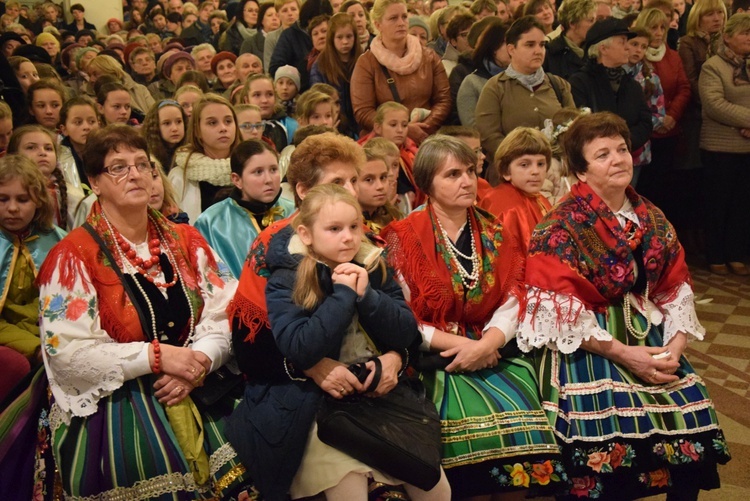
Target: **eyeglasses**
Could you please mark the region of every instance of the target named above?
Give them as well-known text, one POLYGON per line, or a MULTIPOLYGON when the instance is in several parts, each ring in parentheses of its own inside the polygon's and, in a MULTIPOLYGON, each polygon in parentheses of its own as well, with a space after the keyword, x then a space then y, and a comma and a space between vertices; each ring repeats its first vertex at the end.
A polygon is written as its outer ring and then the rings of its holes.
POLYGON ((135 167, 139 173, 143 174, 152 173, 154 166, 151 162, 146 161, 142 161, 135 164, 128 165, 126 164, 112 164, 114 165, 104 167, 104 172, 115 178, 120 178, 126 176, 130 171, 131 167, 135 167))
POLYGON ((247 131, 264 131, 265 126, 265 122, 260 122, 258 123, 243 123, 239 124, 239 128, 242 130, 247 131))

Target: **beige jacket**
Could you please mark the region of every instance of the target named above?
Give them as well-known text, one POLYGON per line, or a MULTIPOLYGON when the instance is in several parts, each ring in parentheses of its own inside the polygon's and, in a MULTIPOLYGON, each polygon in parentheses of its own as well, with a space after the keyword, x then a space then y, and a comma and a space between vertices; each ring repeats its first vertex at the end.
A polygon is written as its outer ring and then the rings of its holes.
POLYGON ((733 67, 719 56, 712 56, 703 64, 699 79, 699 88, 702 107, 702 124, 700 138, 700 147, 708 151, 730 153, 750 153, 750 140, 743 137, 740 133, 740 129, 750 129, 750 83, 735 85, 733 81, 733 67))
MULTIPOLYGON (((482 146, 488 157, 488 161, 492 164, 496 150, 507 134, 515 128, 521 126, 543 128, 545 119, 550 118, 562 108, 576 108, 568 81, 554 75, 546 74, 543 83, 533 93, 503 72, 489 79, 481 92, 475 111, 475 122, 482 139, 482 146), (563 99, 559 100, 550 82, 551 77, 554 81, 563 99)), ((495 186, 500 179, 494 168, 488 172, 488 180, 495 186)))

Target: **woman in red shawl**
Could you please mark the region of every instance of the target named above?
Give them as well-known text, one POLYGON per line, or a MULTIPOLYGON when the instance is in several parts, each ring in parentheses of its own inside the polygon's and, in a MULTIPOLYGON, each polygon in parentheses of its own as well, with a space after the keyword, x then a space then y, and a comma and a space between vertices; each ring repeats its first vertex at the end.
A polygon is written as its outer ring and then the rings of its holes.
POLYGON ((683 250, 664 214, 630 187, 632 164, 628 126, 622 119, 609 112, 577 117, 564 137, 563 149, 570 171, 580 179, 565 199, 537 226, 532 235, 526 267, 526 295, 517 341, 523 351, 534 349, 544 408, 562 447, 566 471, 571 480, 570 498, 634 499, 668 491, 676 499, 697 499, 698 490, 720 487, 716 465, 729 461, 727 446, 704 384, 683 356, 688 337, 702 339, 705 331, 696 318, 693 293, 683 250))
POLYGON ((380 232, 387 242, 389 263, 396 270, 423 335, 423 348, 435 353, 420 358, 423 379, 441 415, 444 450, 443 465, 453 491, 463 497, 486 496, 513 491, 554 491, 565 478, 552 430, 541 408, 531 361, 519 356, 513 340, 517 323, 519 289, 523 258, 512 235, 491 216, 474 205, 477 190, 476 155, 461 139, 437 135, 423 142, 415 161, 414 176, 417 187, 429 197, 426 206, 411 213, 406 219, 392 223, 380 232))

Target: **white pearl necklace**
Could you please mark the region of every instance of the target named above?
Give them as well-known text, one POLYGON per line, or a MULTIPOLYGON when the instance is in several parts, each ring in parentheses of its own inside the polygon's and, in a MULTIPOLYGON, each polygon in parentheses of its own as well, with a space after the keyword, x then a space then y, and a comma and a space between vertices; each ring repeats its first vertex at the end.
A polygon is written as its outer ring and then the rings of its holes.
POLYGON ((466 288, 471 289, 475 287, 478 281, 480 264, 479 257, 476 247, 475 239, 468 220, 467 223, 471 241, 471 255, 469 256, 462 253, 453 243, 437 217, 436 220, 446 243, 446 248, 453 261, 457 268, 463 284, 466 288), (472 273, 468 273, 459 260, 457 255, 472 262, 472 273))
POLYGON ((642 332, 633 324, 629 294, 625 295, 623 304, 624 318, 626 328, 636 339, 641 340, 645 339, 648 335, 652 326, 651 315, 648 299, 649 295, 649 285, 647 282, 644 298, 646 306, 645 316, 647 323, 646 327, 642 332))
MULTIPOLYGON (((177 276, 190 311, 189 326, 189 331, 188 336, 183 346, 186 347, 192 343, 195 331, 195 319, 194 308, 186 290, 185 282, 180 271, 175 258, 171 250, 168 245, 161 245, 165 238, 160 228, 153 219, 149 215, 149 220, 156 228, 160 238, 160 248, 165 250, 173 267, 173 271, 177 276)), ((129 273, 134 276, 134 282, 139 291, 142 295, 147 305, 151 319, 151 326, 154 339, 159 341, 154 308, 148 296, 142 287, 139 281, 135 278, 135 274, 129 273)), ((115 245, 122 262, 124 266, 132 267, 123 252, 118 245, 115 245)), ((107 225, 110 232, 114 239, 115 231, 102 209, 102 216, 107 225)), ((130 269, 122 271, 135 271, 130 269)), ((116 266, 118 264, 112 263, 116 266)))

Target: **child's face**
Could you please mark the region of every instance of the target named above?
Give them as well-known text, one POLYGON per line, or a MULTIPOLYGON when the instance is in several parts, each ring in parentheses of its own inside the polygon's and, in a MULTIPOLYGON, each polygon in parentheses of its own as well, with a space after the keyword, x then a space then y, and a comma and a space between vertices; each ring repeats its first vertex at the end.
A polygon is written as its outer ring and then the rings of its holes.
POLYGON ((182 107, 186 114, 189 119, 192 115, 193 105, 201 98, 201 95, 196 92, 186 92, 182 94, 176 99, 182 107))
POLYGON ((319 212, 316 219, 311 228, 301 226, 297 228, 297 232, 305 245, 311 246, 317 257, 332 268, 340 264, 350 262, 357 253, 361 245, 362 233, 362 219, 360 214, 352 205, 339 201, 324 205, 319 212))
POLYGON ((156 169, 154 169, 152 186, 151 191, 151 195, 149 201, 149 206, 155 210, 161 211, 163 205, 164 199, 164 189, 163 180, 161 176, 156 169))
POLYGON ((26 93, 29 87, 40 79, 35 66, 30 62, 22 62, 19 66, 16 76, 21 86, 24 93, 26 93))
POLYGON ((296 1, 292 1, 285 4, 279 9, 278 14, 279 19, 283 28, 287 28, 293 24, 298 20, 299 16, 299 8, 296 1))
POLYGON ((236 136, 236 125, 232 110, 228 105, 217 103, 212 103, 205 106, 199 118, 199 136, 206 152, 211 151, 222 156, 215 156, 212 158, 225 158, 229 157, 229 153, 236 136))
POLYGON ((333 116, 334 112, 332 103, 321 103, 316 105, 308 120, 308 125, 321 125, 333 127, 334 121, 333 116))
POLYGON ((407 112, 402 110, 393 110, 385 113, 382 125, 374 123, 374 130, 377 135, 390 140, 400 147, 404 144, 407 136, 409 116, 407 112))
POLYGON ((268 119, 272 117, 276 102, 276 98, 273 86, 270 80, 264 78, 253 81, 250 85, 248 96, 248 104, 253 104, 257 106, 261 109, 261 115, 264 119, 268 119))
POLYGON ((57 163, 56 154, 53 142, 47 133, 37 131, 33 131, 23 135, 19 143, 18 149, 18 153, 32 160, 39 168, 45 176, 49 177, 55 168, 57 163))
POLYGON ((346 61, 351 57, 351 52, 356 42, 354 32, 350 26, 344 26, 336 31, 334 38, 334 47, 340 58, 346 61))
POLYGON ((264 130, 264 126, 260 112, 250 109, 244 110, 237 114, 238 122, 240 128, 240 132, 243 141, 251 139, 260 139, 264 130))
POLYGON ((231 178, 234 185, 240 190, 241 194, 242 200, 250 202, 255 201, 265 203, 271 203, 279 192, 280 186, 280 175, 277 158, 274 154, 266 150, 261 153, 254 155, 245 162, 241 177, 235 173, 231 173, 231 178))
POLYGON ((368 212, 372 212, 379 207, 383 206, 387 202, 387 198, 389 185, 389 168, 383 160, 378 159, 374 159, 367 162, 360 171, 360 175, 358 180, 359 192, 358 199, 363 210, 368 212))
POLYGON ((0 119, 0 151, 4 151, 7 147, 11 136, 13 131, 13 124, 11 118, 0 119))
POLYGON ((400 168, 400 157, 397 155, 387 155, 386 158, 387 164, 389 168, 389 174, 388 199, 393 200, 397 195, 397 182, 399 174, 400 168))
POLYGON ((275 86, 278 96, 281 101, 288 101, 294 98, 297 94, 298 90, 294 82, 289 78, 285 77, 281 77, 276 81, 275 86))
POLYGON ((333 107, 333 121, 335 125, 339 120, 341 106, 340 101, 340 97, 338 92, 333 92, 331 95, 333 107))
POLYGON ((93 131, 99 128, 99 123, 95 111, 91 106, 85 105, 77 105, 71 107, 68 112, 66 123, 62 125, 61 132, 65 135, 69 137, 72 143, 81 146, 85 145, 89 134, 93 131))
POLYGON ((634 65, 642 61, 649 43, 645 37, 636 37, 628 41, 629 49, 629 64, 634 65))
POLYGON ((528 194, 537 194, 541 189, 546 175, 547 167, 547 161, 545 155, 535 154, 526 154, 511 161, 509 168, 509 174, 503 176, 504 179, 518 189, 528 194))
POLYGON ((131 108, 131 97, 127 90, 117 90, 109 92, 103 105, 99 105, 101 114, 103 115, 106 124, 115 124, 117 123, 126 124, 130 118, 131 108))
POLYGON ((28 190, 17 177, 3 184, 0 184, 0 226, 7 231, 13 233, 19 233, 24 231, 31 223, 38 207, 32 198, 28 190))
POLYGON ((179 144, 185 138, 185 126, 181 109, 175 106, 165 106, 158 111, 159 126, 160 134, 163 141, 172 146, 179 144))
POLYGON ((481 143, 479 138, 471 137, 458 137, 461 141, 468 145, 474 152, 477 156, 476 175, 480 176, 483 171, 484 161, 486 157, 482 150, 481 143))

